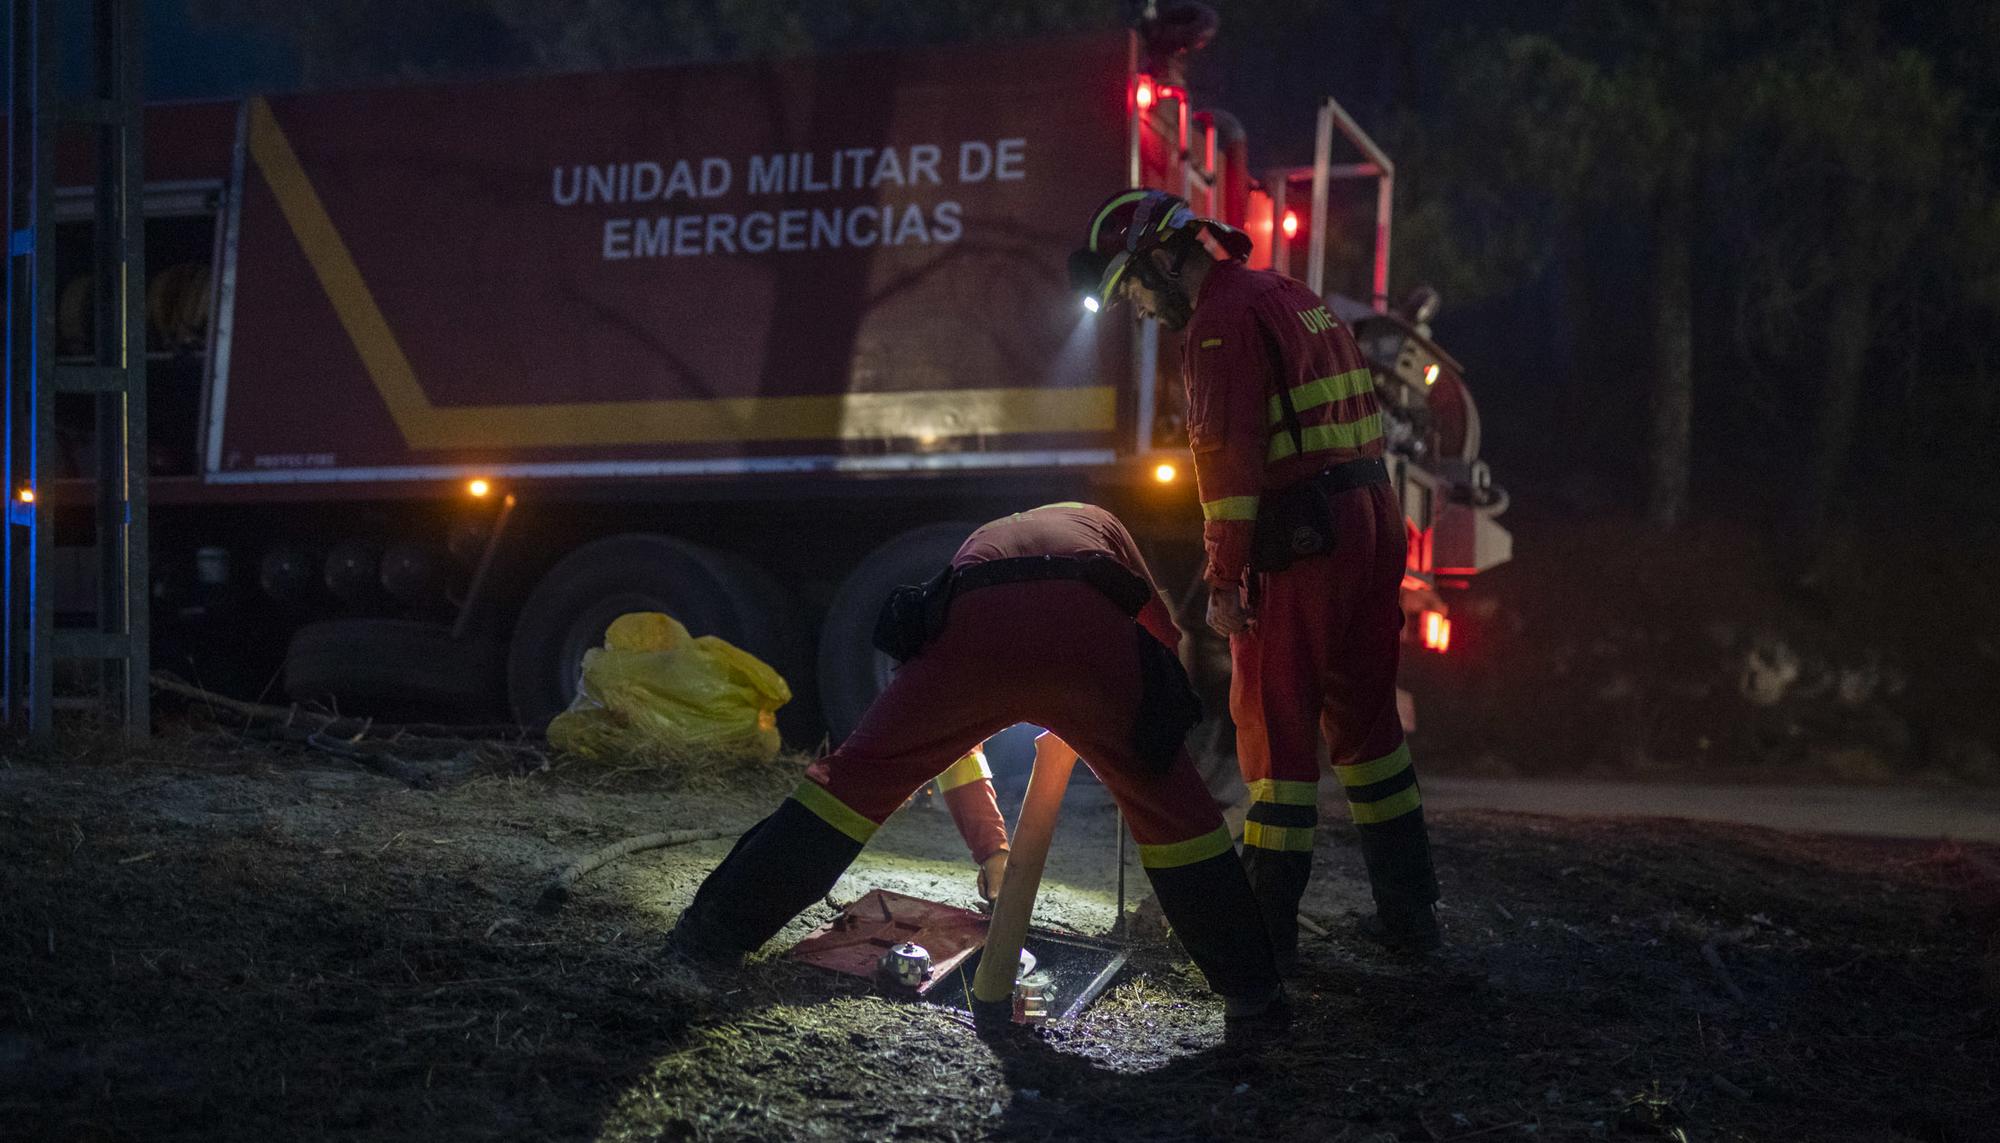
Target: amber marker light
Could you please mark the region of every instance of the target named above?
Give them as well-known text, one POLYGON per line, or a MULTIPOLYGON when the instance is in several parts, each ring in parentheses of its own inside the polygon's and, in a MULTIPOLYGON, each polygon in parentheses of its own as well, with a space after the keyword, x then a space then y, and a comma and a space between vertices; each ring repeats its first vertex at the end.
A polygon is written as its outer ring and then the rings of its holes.
POLYGON ((492 489, 490 482, 483 478, 474 478, 467 483, 467 490, 470 495, 476 498, 483 498, 489 495, 492 489))
POLYGON ((1156 481, 1163 484, 1171 483, 1177 478, 1178 472, 1177 467, 1171 463, 1160 463, 1153 469, 1153 474, 1156 481))
POLYGON ((1423 642, 1427 649, 1444 654, 1449 648, 1451 634, 1450 620, 1438 611, 1426 611, 1423 616, 1423 642))
POLYGON ((33 503, 35 500, 35 493, 33 489, 24 487, 19 490, 17 494, 19 501, 23 503, 33 503))
POLYGON ((1440 365, 1436 363, 1431 363, 1426 369, 1424 373, 1424 383, 1427 387, 1434 386, 1440 374, 1440 365))

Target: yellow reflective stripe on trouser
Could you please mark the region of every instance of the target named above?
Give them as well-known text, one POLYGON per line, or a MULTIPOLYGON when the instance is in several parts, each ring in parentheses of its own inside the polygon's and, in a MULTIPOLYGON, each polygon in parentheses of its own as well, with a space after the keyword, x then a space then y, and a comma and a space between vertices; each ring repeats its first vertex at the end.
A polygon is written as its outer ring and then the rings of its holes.
POLYGON ((792 798, 843 834, 864 845, 879 826, 840 801, 823 787, 810 780, 805 780, 792 792, 792 798))
POLYGON ((992 772, 982 751, 974 750, 958 760, 937 778, 939 792, 945 792, 984 779, 991 779, 992 772))
POLYGON ((1360 825, 1378 824, 1402 816, 1421 807, 1421 797, 1419 787, 1412 785, 1403 790, 1377 801, 1364 803, 1350 802, 1350 811, 1353 821, 1360 825))
POLYGON ((1210 833, 1181 842, 1162 844, 1139 844, 1142 865, 1149 869, 1174 868, 1210 859, 1231 851, 1233 844, 1227 827, 1219 827, 1210 833))
POLYGON ((1331 767, 1343 786, 1350 787, 1369 785, 1392 777, 1411 766, 1412 758, 1407 741, 1389 754, 1371 761, 1351 765, 1331 767))
MULTIPOLYGON (((1373 390, 1373 374, 1366 367, 1339 374, 1315 379, 1291 389, 1289 394, 1294 411, 1301 413, 1320 406, 1337 402, 1373 390)), ((1284 420, 1284 403, 1279 396, 1273 395, 1268 400, 1269 423, 1275 427, 1284 420)))
MULTIPOLYGON (((1305 427, 1301 433, 1306 453, 1339 448, 1355 450, 1382 437, 1381 413, 1377 411, 1353 422, 1305 427)), ((1290 457, 1301 450, 1294 444, 1291 433, 1281 428, 1273 434, 1267 453, 1267 461, 1273 462, 1290 457)))
POLYGON ((1291 781, 1271 779, 1260 779, 1247 783, 1252 801, 1282 805, 1317 806, 1317 783, 1312 781, 1291 781))
POLYGON ((1243 838, 1246 845, 1262 849, 1287 852, 1309 852, 1313 849, 1316 826, 1275 826, 1253 821, 1245 821, 1243 838))
POLYGON ((1201 503, 1204 521, 1250 521, 1256 518, 1260 497, 1256 495, 1219 498, 1201 503))

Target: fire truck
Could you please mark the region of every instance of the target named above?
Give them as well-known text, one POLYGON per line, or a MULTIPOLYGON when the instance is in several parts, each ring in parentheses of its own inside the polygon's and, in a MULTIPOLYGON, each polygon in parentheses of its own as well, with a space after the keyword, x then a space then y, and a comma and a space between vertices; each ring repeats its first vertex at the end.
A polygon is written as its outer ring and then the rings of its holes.
MULTIPOLYGON (((1479 417, 1458 364, 1428 337, 1429 300, 1393 307, 1387 294, 1393 164, 1331 99, 1320 108, 1311 165, 1259 170, 1235 118, 1194 104, 1181 75, 1196 42, 1137 30, 1049 40, 165 105, 148 109, 146 214, 154 662, 220 691, 330 699, 346 710, 448 709, 540 725, 572 699, 582 656, 619 613, 659 609, 765 657, 794 683, 789 735, 844 734, 887 677, 868 636, 888 589, 927 578, 977 522, 1034 504, 1074 498, 1104 504, 1132 524, 1160 574, 1194 595, 1201 521, 1187 462, 1177 339, 1124 312, 1089 314, 1066 288, 1064 260, 1092 206, 1121 185, 1163 186, 1253 235, 1255 262, 1305 279, 1351 326, 1375 366, 1412 541, 1407 595, 1431 615, 1414 629, 1438 647, 1448 634, 1434 592, 1508 559, 1502 496, 1479 459, 1479 417)), ((58 341, 79 354, 90 344, 88 194, 64 197, 57 239, 77 282, 58 299, 58 341)), ((96 595, 82 500, 54 486, 62 613, 87 611, 96 595)), ((94 453, 88 412, 57 408, 56 469, 82 487, 94 453)))

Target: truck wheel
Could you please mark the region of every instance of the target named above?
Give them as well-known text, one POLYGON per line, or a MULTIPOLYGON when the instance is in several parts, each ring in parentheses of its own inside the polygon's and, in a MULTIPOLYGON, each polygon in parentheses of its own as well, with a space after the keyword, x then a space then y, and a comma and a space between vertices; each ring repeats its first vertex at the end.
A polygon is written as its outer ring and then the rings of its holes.
POLYGON ((748 594, 730 589, 722 563, 705 549, 659 534, 628 534, 594 540, 569 553, 540 580, 521 609, 508 650, 506 674, 509 703, 515 719, 526 729, 539 730, 573 700, 585 650, 601 645, 607 625, 624 613, 655 610, 671 615, 696 635, 716 635, 761 656, 773 641, 765 618, 748 594))
POLYGON ((819 641, 818 674, 821 709, 834 742, 844 739, 887 682, 894 662, 873 647, 872 637, 881 606, 891 590, 898 585, 922 583, 936 575, 975 528, 975 524, 954 522, 925 526, 902 533, 873 550, 842 583, 831 602, 819 641))
POLYGON ((331 701, 344 714, 444 720, 454 717, 489 715, 500 706, 502 650, 490 637, 453 641, 448 625, 397 619, 358 617, 317 622, 300 628, 289 641, 284 668, 284 688, 296 701, 331 701))

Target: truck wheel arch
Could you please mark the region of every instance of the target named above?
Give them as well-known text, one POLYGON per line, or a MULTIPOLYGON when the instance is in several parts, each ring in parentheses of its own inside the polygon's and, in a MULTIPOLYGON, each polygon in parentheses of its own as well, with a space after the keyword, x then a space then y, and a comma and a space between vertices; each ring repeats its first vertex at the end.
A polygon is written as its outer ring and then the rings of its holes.
POLYGON ((515 719, 526 728, 538 731, 573 699, 584 651, 601 644, 605 627, 619 615, 634 611, 662 611, 681 621, 695 635, 716 635, 758 655, 769 655, 776 638, 766 601, 732 584, 729 567, 717 554, 692 543, 658 533, 626 533, 594 539, 570 551, 541 577, 520 608, 508 646, 506 676, 508 702, 515 719))

